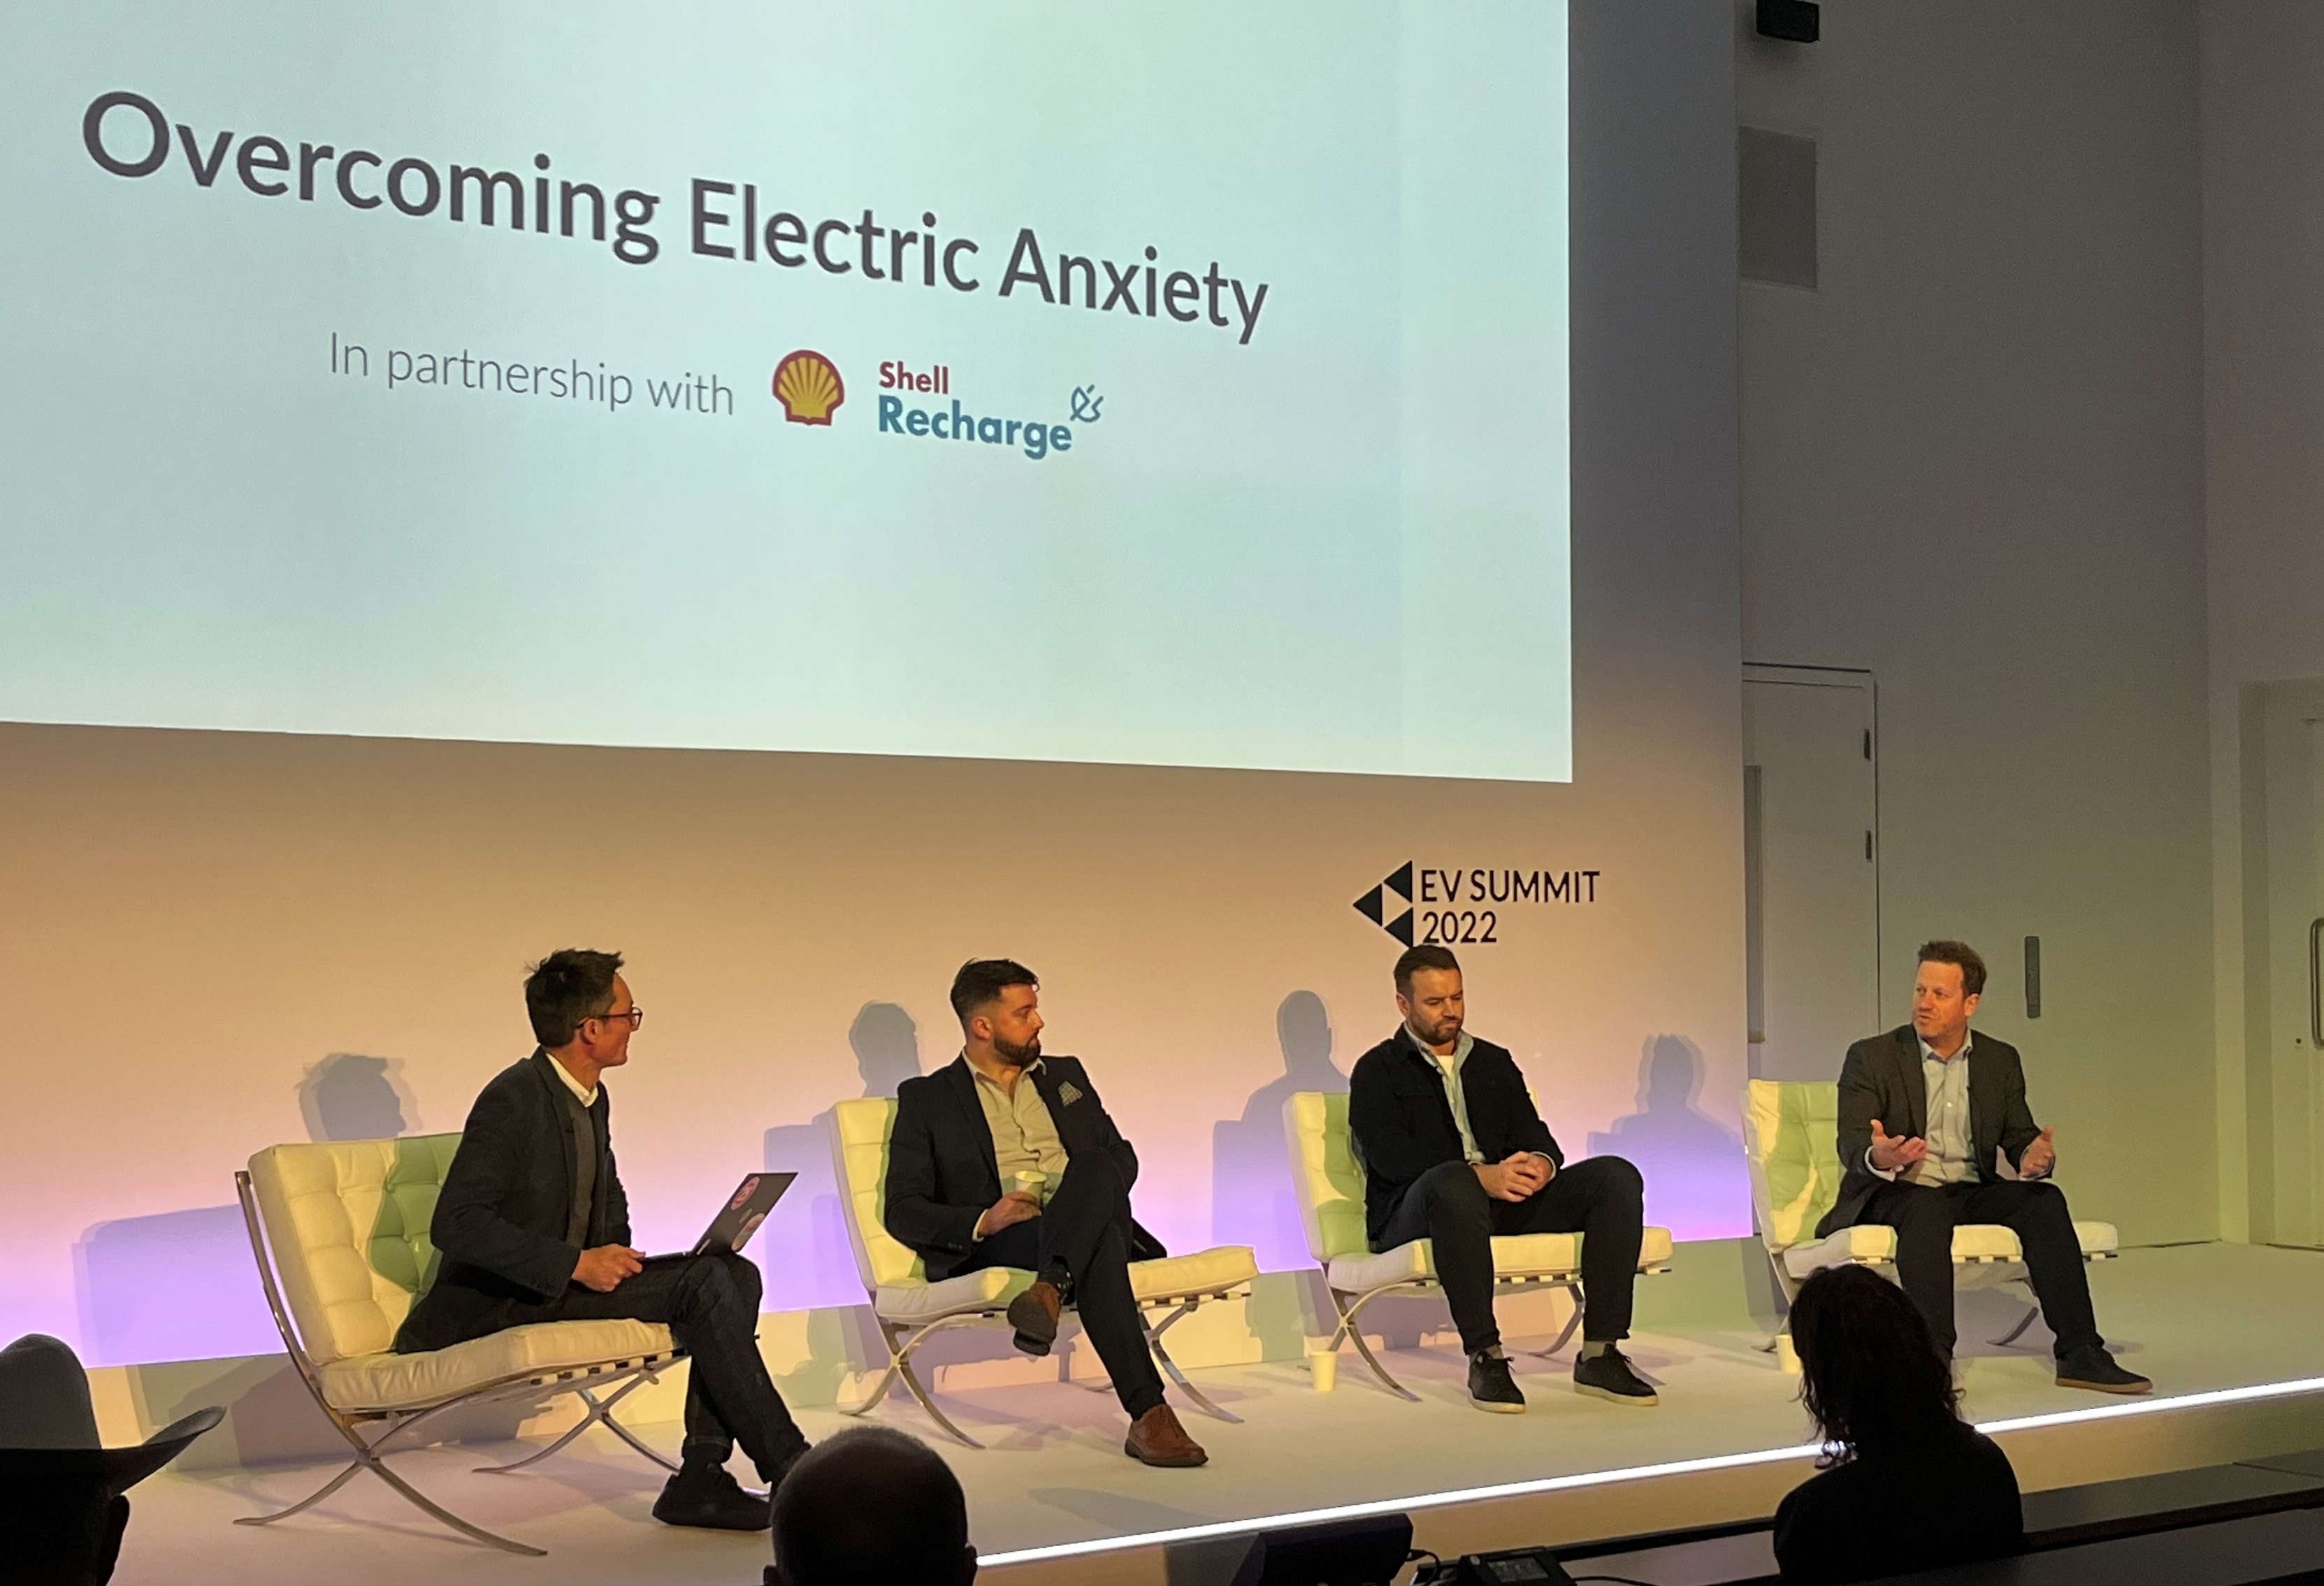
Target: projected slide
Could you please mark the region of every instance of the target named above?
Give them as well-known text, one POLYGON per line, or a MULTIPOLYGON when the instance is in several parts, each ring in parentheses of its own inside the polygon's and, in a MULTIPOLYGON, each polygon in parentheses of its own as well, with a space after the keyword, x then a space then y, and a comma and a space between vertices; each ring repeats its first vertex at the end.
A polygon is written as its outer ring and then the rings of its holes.
POLYGON ((0 60, 0 718, 46 722, 1562 780, 1571 777, 1565 8, 1546 3, 784 4, 325 6, 11 5, 0 60))

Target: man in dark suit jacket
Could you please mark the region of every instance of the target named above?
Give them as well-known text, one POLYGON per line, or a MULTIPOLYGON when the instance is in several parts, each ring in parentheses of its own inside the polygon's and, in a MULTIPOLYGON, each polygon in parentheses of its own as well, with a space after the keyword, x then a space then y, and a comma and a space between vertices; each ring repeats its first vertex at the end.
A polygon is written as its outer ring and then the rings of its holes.
POLYGON ((2144 1393, 2153 1384, 2114 1362, 2097 1328, 2080 1249, 2065 1197, 2051 1179, 2057 1160, 2052 1130, 2038 1129, 2027 1104, 2021 1058, 2015 1047, 1990 1036, 1971 1037, 1969 1027, 1987 976, 1982 958, 1963 942, 1934 940, 1920 947, 1911 1024, 1855 1043, 1847 1053, 1839 1083, 1837 1142, 1844 1174, 1839 1199, 1816 1229, 1820 1239, 1858 1223, 1878 1223, 1896 1228, 1898 1280, 1923 1313, 1947 1359, 1955 1345, 1951 1246, 1956 1223, 2001 1224, 2015 1232, 2036 1297, 2055 1338, 2058 1384, 2119 1394, 2144 1393), (1997 1176, 1997 1152, 2019 1176, 2013 1181, 1997 1176))
POLYGON ((524 992, 540 1049, 494 1077, 474 1104, 432 1216, 430 1236, 442 1259, 432 1285, 414 1304, 393 1343, 399 1352, 428 1351, 529 1323, 620 1318, 667 1323, 691 1358, 682 1470, 668 1482, 652 1512, 665 1523, 732 1529, 767 1529, 770 1499, 743 1491, 724 1468, 738 1438, 770 1489, 807 1445, 771 1381, 754 1342, 761 1288, 756 1267, 736 1253, 647 1263, 630 1245, 629 1208, 610 1144, 610 1101, 599 1075, 627 1062, 630 1037, 642 1021, 614 954, 568 948, 551 954, 530 971, 524 992))
POLYGON ((1617 1157, 1593 1157, 1568 1167, 1508 1051, 1467 1035, 1462 973, 1449 948, 1424 944, 1401 954, 1393 971, 1402 1028, 1360 1058, 1351 1076, 1349 1117, 1353 1146, 1367 1175, 1368 1232, 1375 1252, 1425 1237, 1433 1240, 1436 1270, 1470 1360, 1469 1393, 1477 1407, 1498 1413, 1523 1413, 1526 1402, 1512 1379, 1494 1316, 1492 1236, 1536 1232, 1581 1232, 1584 1342, 1573 1371, 1576 1390, 1625 1404, 1654 1406, 1658 1395, 1631 1368, 1617 1345, 1628 1332, 1643 1226, 1643 1179, 1632 1163, 1617 1157))
POLYGON ((994 1266, 1030 1269, 1037 1280, 1008 1307, 1018 1349, 1038 1357, 1050 1352, 1067 1293, 1131 1423, 1124 1452, 1151 1465, 1193 1466, 1207 1459, 1167 1406, 1129 1277, 1128 1262, 1165 1253, 1130 1217, 1130 1191, 1139 1172, 1136 1153, 1115 1127, 1078 1058, 1042 1054, 1037 976, 1019 964, 1004 960, 971 960, 956 974, 950 998, 964 1031, 964 1051, 949 1066, 900 1085, 883 1201, 883 1221, 890 1232, 921 1256, 931 1281, 994 1266))

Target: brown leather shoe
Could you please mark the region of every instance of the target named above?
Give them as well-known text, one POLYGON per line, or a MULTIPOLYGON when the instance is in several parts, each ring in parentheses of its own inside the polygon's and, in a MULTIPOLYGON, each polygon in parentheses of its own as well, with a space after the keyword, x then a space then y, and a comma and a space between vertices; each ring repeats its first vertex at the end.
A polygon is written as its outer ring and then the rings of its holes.
POLYGON ((1010 1303, 1005 1314, 1015 1330, 1014 1343, 1019 1350, 1037 1358, 1048 1355, 1057 1333, 1063 1302, 1059 1290, 1051 1283, 1040 1279, 1010 1303))
POLYGON ((1176 1468, 1196 1467, 1207 1463, 1207 1453, 1185 1431, 1172 1410, 1166 1403, 1148 1411, 1134 1422, 1124 1443, 1125 1452, 1150 1466, 1176 1468))

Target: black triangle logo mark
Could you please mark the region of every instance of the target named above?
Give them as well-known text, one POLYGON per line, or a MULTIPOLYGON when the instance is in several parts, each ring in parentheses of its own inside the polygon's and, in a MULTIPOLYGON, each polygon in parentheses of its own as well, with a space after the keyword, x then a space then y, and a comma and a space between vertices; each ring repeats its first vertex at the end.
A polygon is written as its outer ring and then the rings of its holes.
POLYGON ((1384 903, 1381 888, 1376 887, 1354 902, 1354 908, 1375 925, 1381 925, 1385 917, 1384 903))
POLYGON ((1387 923, 1384 927, 1391 936, 1407 948, 1413 945, 1414 934, 1414 910, 1407 908, 1395 919, 1387 923))
POLYGON ((1385 879, 1383 885, 1408 902, 1413 899, 1414 864, 1410 862, 1406 862, 1385 879))

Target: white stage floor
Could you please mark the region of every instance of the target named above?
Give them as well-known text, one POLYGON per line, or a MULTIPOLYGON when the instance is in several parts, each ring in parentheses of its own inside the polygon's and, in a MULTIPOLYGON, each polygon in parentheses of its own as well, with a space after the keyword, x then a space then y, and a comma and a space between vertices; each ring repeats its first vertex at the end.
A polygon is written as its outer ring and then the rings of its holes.
MULTIPOLYGON (((1197 1379, 1242 1425, 1184 1415, 1213 1460, 1201 1471, 1148 1471, 1120 1453, 1121 1417, 1110 1395, 1057 1383, 947 1394, 964 1425, 991 1444, 982 1452, 953 1445, 900 1397, 876 1413, 944 1451, 968 1489, 974 1540, 986 1557, 1365 1503, 1795 1446, 1806 1431, 1788 1379, 1754 1331, 1702 1329, 1640 1335, 1630 1352, 1665 1388, 1660 1408, 1628 1408, 1572 1393, 1569 1359, 1518 1361, 1533 1408, 1526 1416, 1483 1415, 1465 1405, 1456 1351, 1395 1351, 1388 1362, 1425 1401, 1410 1405, 1382 1391, 1348 1351, 1334 1393, 1314 1393, 1303 1364, 1272 1363, 1205 1370, 1197 1379)), ((263 1530, 228 1522, 305 1495, 328 1466, 165 1474, 138 1488, 120 1582, 239 1581, 257 1586, 350 1578, 377 1586, 474 1581, 755 1582, 768 1553, 766 1537, 676 1532, 648 1517, 660 1473, 599 1434, 513 1478, 474 1474, 493 1448, 438 1448, 401 1456, 400 1468, 457 1513, 551 1552, 545 1561, 491 1552, 447 1533, 367 1477, 315 1510, 263 1530)), ((2135 1250, 2092 1272, 2100 1316, 2128 1364, 2157 1379, 2160 1397, 2324 1376, 2324 1254, 2224 1244, 2135 1250)), ((2047 1431, 2006 1439, 2028 1488, 2324 1445, 2324 1392, 2272 1401, 2238 1424, 2216 1406, 2102 1424, 2075 1445, 2047 1431)), ((1536 1541, 1571 1540, 1757 1513, 1809 1471, 1805 1453, 1750 1469, 1743 1485, 1690 1485, 1681 1473, 1563 1491, 1555 1506, 1522 1512, 1536 1541)), ((2047 1331, 2034 1327, 2012 1351, 1985 1351, 1965 1363, 1969 1414, 1980 1422, 2122 1406, 2050 1382, 2047 1331)), ((1026 1579, 1165 1579, 1157 1553, 1026 1567, 1026 1579)), ((1963 1296, 1963 1336, 1998 1336, 2015 1313, 2014 1292, 1963 1296)), ((850 1424, 833 1411, 801 1415, 815 1437, 850 1424)), ((674 1449, 678 1428, 647 1425, 641 1434, 674 1449)))

